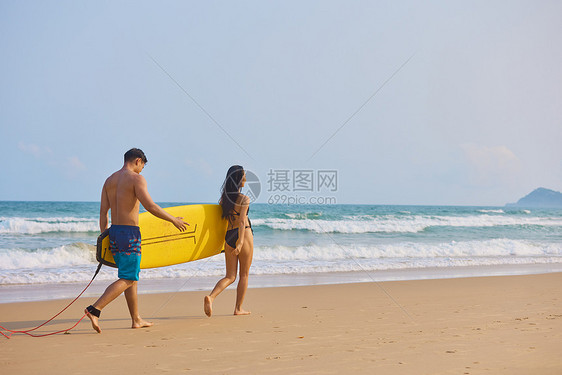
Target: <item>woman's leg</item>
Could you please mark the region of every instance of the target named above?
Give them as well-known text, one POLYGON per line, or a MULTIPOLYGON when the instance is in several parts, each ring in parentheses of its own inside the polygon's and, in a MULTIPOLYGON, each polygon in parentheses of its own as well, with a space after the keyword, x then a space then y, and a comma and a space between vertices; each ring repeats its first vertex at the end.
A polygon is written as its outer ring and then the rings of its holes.
POLYGON ((215 298, 227 287, 233 283, 236 279, 237 269, 238 265, 238 261, 237 256, 232 254, 233 248, 226 244, 225 252, 226 276, 220 280, 219 280, 210 294, 204 298, 204 310, 206 315, 210 317, 212 314, 212 303, 215 298))
POLYGON ((234 315, 246 315, 251 313, 242 309, 242 303, 243 303, 248 285, 248 281, 249 271, 252 261, 253 257, 253 235, 250 228, 246 229, 244 245, 238 257, 240 263, 239 280, 237 288, 237 295, 235 308, 234 315))

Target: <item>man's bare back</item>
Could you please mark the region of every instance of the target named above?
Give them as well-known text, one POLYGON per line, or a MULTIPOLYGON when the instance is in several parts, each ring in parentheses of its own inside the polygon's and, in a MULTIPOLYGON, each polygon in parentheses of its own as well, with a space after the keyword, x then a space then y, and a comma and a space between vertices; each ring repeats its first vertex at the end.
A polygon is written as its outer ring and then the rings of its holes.
POLYGON ((145 179, 140 175, 127 169, 123 169, 116 172, 109 177, 104 184, 104 188, 111 210, 111 222, 117 225, 129 225, 138 226, 138 215, 140 202, 137 198, 135 192, 135 185, 139 185, 140 179, 145 179))
POLYGON ((186 223, 182 221, 182 218, 174 217, 165 211, 156 204, 149 195, 145 178, 140 174, 144 168, 144 164, 140 158, 133 162, 127 163, 118 171, 112 174, 105 182, 102 191, 100 210, 100 230, 103 232, 108 226, 108 213, 111 209, 111 223, 117 225, 125 225, 138 226, 139 202, 148 211, 161 219, 169 221, 181 231, 186 229, 186 223))

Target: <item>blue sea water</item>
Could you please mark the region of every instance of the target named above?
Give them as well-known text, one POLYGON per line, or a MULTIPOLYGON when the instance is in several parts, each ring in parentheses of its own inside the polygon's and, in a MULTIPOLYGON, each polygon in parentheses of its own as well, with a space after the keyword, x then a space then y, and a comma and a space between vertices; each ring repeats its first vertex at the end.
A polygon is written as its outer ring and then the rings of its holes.
MULTIPOLYGON (((289 275, 293 277, 312 274, 323 276, 345 272, 359 272, 370 275, 391 270, 425 270, 426 277, 438 271, 467 267, 491 269, 495 266, 526 266, 549 265, 558 271, 562 266, 562 209, 525 209, 505 207, 398 206, 362 205, 286 205, 252 204, 250 214, 255 233, 254 259, 251 270, 251 275, 289 275)), ((98 222, 99 202, 0 202, 0 293, 3 286, 70 283, 82 284, 90 280, 95 269, 95 245, 99 230, 98 222)), ((224 272, 224 260, 222 255, 190 263, 141 271, 141 280, 192 279, 221 276, 224 272)), ((98 280, 114 280, 117 274, 114 269, 103 267, 98 280)), ((160 203, 164 208, 185 203, 160 203)))

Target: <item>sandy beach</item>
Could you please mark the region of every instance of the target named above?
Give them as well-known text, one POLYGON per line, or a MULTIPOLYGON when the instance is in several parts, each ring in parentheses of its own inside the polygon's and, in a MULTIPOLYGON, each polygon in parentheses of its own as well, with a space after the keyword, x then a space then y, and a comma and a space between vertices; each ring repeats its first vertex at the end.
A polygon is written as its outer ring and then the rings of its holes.
MULTIPOLYGON (((154 328, 131 330, 126 304, 122 296, 102 312, 102 334, 96 334, 86 320, 69 333, 39 339, 16 334, 10 339, 0 338, 0 365, 3 373, 29 374, 46 373, 91 374, 98 371, 123 374, 187 373, 200 374, 249 374, 286 373, 345 374, 350 373, 419 374, 561 374, 562 370, 560 346, 562 339, 562 272, 538 275, 486 277, 254 289, 248 291, 245 307, 252 311, 252 316, 232 317, 235 290, 231 287, 215 301, 213 318, 207 318, 203 312, 203 292, 140 295, 140 306, 143 317, 154 322, 154 328)), ((0 304, 0 324, 11 329, 29 329, 43 322, 64 307, 67 300, 0 304)), ((39 333, 64 329, 73 325, 93 298, 83 298, 39 333)))

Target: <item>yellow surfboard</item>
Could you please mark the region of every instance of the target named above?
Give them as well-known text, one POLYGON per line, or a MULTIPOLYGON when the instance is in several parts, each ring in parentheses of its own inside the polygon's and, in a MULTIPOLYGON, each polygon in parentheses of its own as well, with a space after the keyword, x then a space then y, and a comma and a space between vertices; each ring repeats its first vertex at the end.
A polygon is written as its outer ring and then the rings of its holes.
MULTIPOLYGON (((147 212, 139 214, 139 224, 141 235, 141 269, 161 267, 192 261, 216 255, 224 251, 224 240, 228 221, 221 219, 222 209, 220 205, 200 204, 171 207, 163 209, 175 217, 183 217, 185 222, 190 224, 185 232, 180 232, 173 224, 158 218, 147 212)), ((107 230, 98 237, 96 256, 98 262, 112 267, 116 267, 112 254, 109 248, 109 230, 107 230)))

